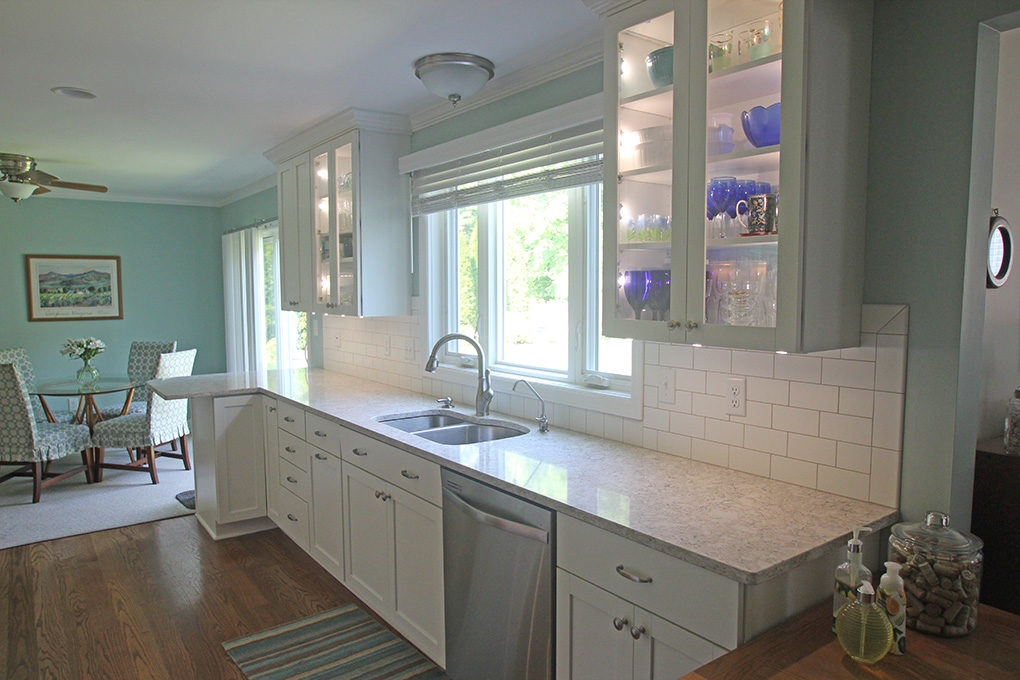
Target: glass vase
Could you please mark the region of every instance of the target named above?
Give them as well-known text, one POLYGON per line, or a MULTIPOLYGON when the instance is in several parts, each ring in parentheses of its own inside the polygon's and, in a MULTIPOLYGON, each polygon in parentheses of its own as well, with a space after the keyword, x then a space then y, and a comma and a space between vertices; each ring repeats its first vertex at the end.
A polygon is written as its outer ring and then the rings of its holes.
POLYGON ((77 371, 76 378, 77 382, 82 388, 89 389, 94 388, 98 381, 99 377, 99 371, 91 364, 89 359, 84 359, 82 368, 77 371))

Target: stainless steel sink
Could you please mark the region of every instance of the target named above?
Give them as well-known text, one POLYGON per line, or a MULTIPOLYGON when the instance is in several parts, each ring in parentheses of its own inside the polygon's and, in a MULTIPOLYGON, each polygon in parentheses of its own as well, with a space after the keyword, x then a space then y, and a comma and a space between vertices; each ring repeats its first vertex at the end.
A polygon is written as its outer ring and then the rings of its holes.
POLYGON ((449 445, 464 445, 497 440, 526 434, 530 431, 525 427, 510 422, 445 411, 430 411, 384 416, 377 418, 379 422, 437 443, 449 445))
POLYGON ((470 424, 463 424, 416 432, 417 436, 425 438, 437 443, 452 445, 463 445, 498 440, 525 434, 528 430, 514 426, 470 424))
POLYGON ((465 418, 455 413, 428 413, 426 414, 386 417, 379 421, 406 432, 414 433, 425 430, 467 422, 465 418))

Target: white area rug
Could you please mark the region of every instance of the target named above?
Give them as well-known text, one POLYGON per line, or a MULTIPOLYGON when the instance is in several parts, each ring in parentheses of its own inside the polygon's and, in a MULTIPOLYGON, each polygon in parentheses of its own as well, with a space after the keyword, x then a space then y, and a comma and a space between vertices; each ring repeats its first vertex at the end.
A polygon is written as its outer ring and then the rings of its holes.
MULTIPOLYGON (((194 488, 194 471, 184 471, 181 461, 169 458, 160 458, 156 462, 160 484, 152 485, 148 473, 106 469, 101 483, 88 485, 83 472, 43 489, 39 503, 32 504, 32 482, 30 478, 14 478, 0 484, 0 549, 46 540, 174 517, 194 513, 175 499, 177 493, 194 488)), ((127 453, 123 450, 107 450, 107 462, 127 462, 127 453)), ((69 457, 67 463, 55 462, 50 469, 56 472, 73 466, 69 457)))

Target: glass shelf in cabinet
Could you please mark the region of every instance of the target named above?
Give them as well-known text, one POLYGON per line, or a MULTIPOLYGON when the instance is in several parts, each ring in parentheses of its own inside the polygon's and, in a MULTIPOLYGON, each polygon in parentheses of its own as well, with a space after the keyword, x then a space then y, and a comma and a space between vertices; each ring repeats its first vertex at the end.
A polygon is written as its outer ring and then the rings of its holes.
POLYGON ((672 168, 668 165, 658 165, 621 171, 617 177, 621 180, 630 180, 664 185, 669 187, 672 183, 672 168))
POLYGON ((705 244, 707 250, 758 248, 771 245, 778 246, 778 233, 771 234, 751 235, 744 235, 733 238, 718 238, 706 239, 705 244))
POLYGON ((621 240, 618 245, 619 250, 671 250, 672 242, 667 240, 651 241, 633 241, 621 240))
POLYGON ((780 162, 780 145, 766 147, 754 148, 716 156, 707 156, 707 166, 710 175, 731 175, 735 176, 750 175, 778 170, 780 162))
POLYGON ((625 109, 667 117, 672 117, 673 99, 673 85, 657 88, 619 99, 619 106, 625 109))

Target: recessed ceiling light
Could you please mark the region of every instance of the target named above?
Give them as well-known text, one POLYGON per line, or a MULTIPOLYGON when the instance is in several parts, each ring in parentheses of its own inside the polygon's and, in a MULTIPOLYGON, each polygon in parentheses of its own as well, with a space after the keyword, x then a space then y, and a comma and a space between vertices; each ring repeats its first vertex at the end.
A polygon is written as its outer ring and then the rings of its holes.
POLYGON ((57 94, 62 94, 77 99, 95 99, 97 95, 87 90, 80 88, 68 86, 59 86, 57 87, 50 88, 50 91, 57 94))

